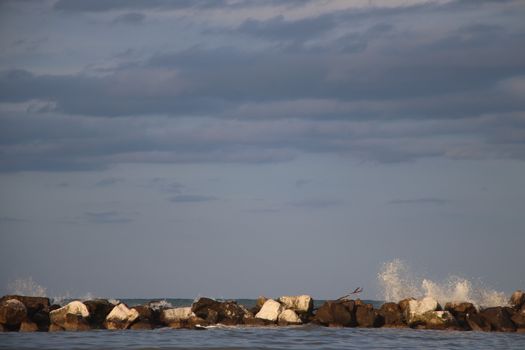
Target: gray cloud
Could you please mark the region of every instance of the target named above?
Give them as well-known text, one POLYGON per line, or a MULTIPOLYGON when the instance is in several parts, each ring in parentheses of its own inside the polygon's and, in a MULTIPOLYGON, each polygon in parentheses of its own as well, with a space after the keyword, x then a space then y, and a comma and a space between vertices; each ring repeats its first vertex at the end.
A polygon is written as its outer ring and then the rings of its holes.
POLYGON ((432 197, 423 197, 425 198, 403 199, 397 199, 389 201, 388 204, 401 205, 442 205, 450 203, 451 201, 447 199, 432 197))
POLYGON ((309 198, 311 199, 306 199, 292 202, 288 203, 290 205, 294 207, 304 208, 311 209, 320 209, 340 206, 344 204, 343 200, 331 198, 309 198))
POLYGON ((146 16, 145 14, 134 12, 129 12, 131 13, 127 13, 117 16, 113 21, 113 23, 134 24, 139 24, 143 22, 145 20, 146 16))
POLYGON ((122 223, 126 223, 134 220, 117 211, 103 211, 101 212, 85 212, 84 217, 88 222, 93 223, 103 224, 122 223))
POLYGON ((124 182, 124 179, 120 178, 110 177, 111 178, 107 178, 99 180, 95 185, 95 186, 100 187, 106 187, 115 185, 119 183, 124 182))
POLYGON ((218 198, 213 196, 195 195, 185 194, 187 195, 177 195, 175 196, 170 198, 170 201, 176 203, 196 203, 213 201, 218 200, 218 198))

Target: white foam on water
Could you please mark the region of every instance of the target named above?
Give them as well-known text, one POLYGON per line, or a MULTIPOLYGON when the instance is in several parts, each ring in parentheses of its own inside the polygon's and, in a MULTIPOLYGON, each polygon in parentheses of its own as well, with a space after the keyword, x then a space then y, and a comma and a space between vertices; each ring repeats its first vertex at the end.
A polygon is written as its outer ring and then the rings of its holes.
POLYGON ((26 278, 19 278, 12 281, 8 282, 7 288, 8 294, 22 295, 26 296, 45 297, 47 292, 46 288, 38 284, 31 276, 26 278))
POLYGON ((433 281, 427 278, 418 278, 416 274, 411 271, 407 264, 399 259, 396 259, 389 262, 384 263, 378 275, 378 279, 382 289, 382 297, 384 301, 397 302, 408 297, 420 298, 428 296, 432 297, 437 300, 442 306, 447 302, 461 302, 465 301, 470 302, 479 307, 504 306, 508 304, 508 296, 503 293, 487 287, 480 281, 473 281, 458 276, 452 275, 443 281, 439 282, 433 281))

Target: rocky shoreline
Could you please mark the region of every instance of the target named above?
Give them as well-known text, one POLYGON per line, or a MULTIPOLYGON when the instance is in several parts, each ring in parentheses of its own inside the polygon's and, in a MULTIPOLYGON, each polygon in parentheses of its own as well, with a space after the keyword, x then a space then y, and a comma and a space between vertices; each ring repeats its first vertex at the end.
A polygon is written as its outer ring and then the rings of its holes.
POLYGON ((13 295, 3 296, 0 300, 0 332, 15 331, 25 332, 88 331, 94 329, 123 330, 123 329, 144 330, 166 327, 177 329, 204 329, 214 325, 257 327, 273 327, 309 324, 330 327, 356 327, 377 328, 382 327, 472 331, 525 332, 525 293, 518 289, 511 297, 508 306, 491 307, 478 310, 472 303, 466 302, 447 303, 443 306, 430 296, 417 300, 413 298, 405 299, 397 303, 389 302, 376 309, 371 304, 367 304, 358 299, 354 300, 346 298, 326 302, 315 310, 313 300, 309 295, 291 296, 284 296, 277 299, 258 298, 255 307, 248 309, 234 301, 221 301, 208 298, 201 298, 194 302, 191 307, 168 307, 162 303, 152 301, 142 305, 130 307, 123 303, 113 303, 104 299, 98 299, 83 301, 73 301, 64 306, 52 305, 48 298, 13 295))

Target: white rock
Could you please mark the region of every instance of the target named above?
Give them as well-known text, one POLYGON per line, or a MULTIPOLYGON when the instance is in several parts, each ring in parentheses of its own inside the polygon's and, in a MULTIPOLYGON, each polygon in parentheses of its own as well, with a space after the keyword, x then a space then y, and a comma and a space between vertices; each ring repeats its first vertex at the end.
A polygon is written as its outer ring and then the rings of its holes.
POLYGON ((50 322, 61 327, 65 327, 66 317, 67 314, 71 314, 85 318, 89 318, 89 313, 88 309, 85 304, 79 301, 72 301, 63 307, 49 312, 50 322))
POLYGON ((411 324, 423 324, 428 329, 442 329, 457 326, 457 322, 453 315, 448 311, 428 311, 424 313, 416 315, 412 318, 411 324))
POLYGON ((429 311, 437 311, 439 304, 435 299, 431 297, 426 297, 419 300, 409 300, 408 305, 406 312, 407 312, 407 322, 412 323, 415 318, 429 311))
POLYGON ((262 319, 275 322, 278 318, 281 313, 284 309, 283 305, 282 305, 278 302, 272 299, 268 299, 263 305, 260 311, 256 314, 256 318, 262 319))
POLYGON ((278 322, 284 322, 290 324, 302 324, 302 322, 296 312, 290 309, 288 309, 284 311, 278 316, 278 322))
POLYGON ((283 296, 279 298, 279 301, 285 308, 293 310, 300 313, 306 313, 310 312, 313 308, 313 299, 308 295, 301 295, 297 296, 283 296))
POLYGON ((127 329, 139 316, 139 312, 135 309, 129 309, 126 305, 121 303, 114 307, 111 312, 107 315, 106 320, 106 329, 127 329))
POLYGON ((191 309, 191 307, 181 307, 179 308, 164 309, 161 315, 161 319, 164 323, 168 324, 172 322, 176 322, 184 320, 188 320, 190 317, 195 316, 191 309))

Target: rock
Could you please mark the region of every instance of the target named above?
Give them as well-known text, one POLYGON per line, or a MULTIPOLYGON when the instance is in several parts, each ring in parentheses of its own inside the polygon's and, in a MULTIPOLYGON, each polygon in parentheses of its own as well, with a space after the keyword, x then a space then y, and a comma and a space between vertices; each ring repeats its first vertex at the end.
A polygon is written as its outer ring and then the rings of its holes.
MULTIPOLYGON (((86 319, 90 316, 87 307, 82 302, 78 301, 73 301, 62 307, 58 309, 51 311, 49 314, 51 324, 54 324, 66 330, 68 330, 66 327, 66 316, 69 314, 77 316, 86 319)), ((69 324, 74 330, 82 326, 73 324, 76 322, 84 323, 80 321, 74 321, 72 317, 69 324)))
POLYGON ((327 301, 318 309, 316 313, 313 321, 322 325, 328 326, 343 327, 354 327, 358 324, 356 322, 355 311, 356 307, 354 301, 327 301))
POLYGON ((415 328, 434 329, 458 329, 457 321, 452 314, 448 311, 427 311, 426 313, 415 315, 410 325, 410 326, 415 328))
POLYGON ((259 296, 256 301, 256 307, 258 307, 260 309, 268 299, 269 298, 267 298, 263 296, 259 296))
POLYGON ((445 310, 450 312, 456 320, 460 329, 467 330, 471 329, 467 321, 467 315, 472 314, 476 314, 477 310, 473 304, 468 302, 462 302, 458 303, 454 302, 450 302, 445 305, 445 310))
POLYGON ((114 307, 115 306, 105 299, 95 299, 93 300, 84 301, 84 306, 85 304, 87 308, 89 313, 89 323, 91 327, 95 329, 99 329, 104 328, 104 323, 108 314, 109 314, 114 307))
POLYGON ((523 329, 525 332, 525 304, 521 309, 520 311, 516 311, 511 317, 512 322, 516 325, 518 331, 522 332, 523 329))
POLYGON ((36 323, 39 329, 39 331, 48 331, 50 324, 50 319, 49 312, 45 310, 41 310, 33 314, 31 318, 30 318, 32 322, 36 323))
POLYGON ((257 327, 261 327, 265 326, 274 325, 274 323, 270 321, 265 320, 253 317, 252 318, 248 318, 244 320, 244 325, 248 326, 257 327))
POLYGON ((66 330, 62 327, 58 325, 51 323, 49 327, 49 332, 57 332, 64 331, 66 330))
POLYGON ((509 303, 514 309, 519 310, 525 305, 525 293, 521 290, 516 290, 512 295, 509 301, 509 303))
POLYGON ((409 302, 412 300, 417 300, 413 298, 407 298, 407 299, 400 300, 398 304, 403 315, 406 315, 406 311, 408 308, 409 302))
POLYGON ((22 332, 34 332, 39 331, 39 327, 38 326, 35 322, 29 321, 26 320, 21 323, 19 331, 22 332))
POLYGON ((4 327, 1 323, 0 325, 0 333, 6 331, 4 328, 4 327))
POLYGON ((91 329, 88 321, 87 318, 77 314, 68 313, 65 318, 65 322, 63 328, 67 331, 86 331, 91 329))
POLYGON ((268 299, 264 304, 261 309, 255 316, 257 318, 274 322, 278 320, 279 315, 284 311, 284 307, 278 302, 272 299, 268 299))
POLYGON ((191 308, 195 315, 205 320, 211 324, 218 322, 227 325, 231 325, 242 324, 246 310, 245 308, 240 306, 234 301, 226 301, 222 302, 207 298, 200 298, 199 300, 193 303, 191 308))
POLYGON ((415 322, 418 318, 420 316, 429 311, 437 311, 440 307, 438 303, 434 298, 430 297, 426 297, 419 300, 409 300, 405 312, 405 317, 409 325, 415 322))
POLYGON ((294 310, 288 309, 280 313, 278 317, 278 324, 281 325, 297 325, 302 324, 302 321, 294 310))
POLYGON ((287 309, 292 310, 299 314, 311 314, 313 307, 313 300, 310 296, 306 295, 300 295, 298 296, 282 296, 277 300, 287 309))
POLYGON ((382 318, 378 314, 377 310, 374 310, 372 304, 365 304, 363 305, 358 305, 355 312, 357 325, 359 327, 371 328, 372 327, 378 327, 382 326, 384 322, 382 318))
POLYGON ((130 326, 130 329, 135 330, 149 330, 153 329, 153 327, 151 323, 147 321, 138 321, 130 326))
POLYGON ((480 314, 475 313, 477 314, 467 314, 466 319, 466 321, 470 329, 474 331, 483 331, 487 332, 491 330, 491 327, 489 323, 482 317, 481 318, 480 314))
POLYGON ((483 310, 479 312, 479 315, 489 324, 492 331, 510 332, 514 332, 516 329, 516 327, 512 321, 510 311, 513 309, 504 307, 492 307, 483 310))
POLYGON ((114 307, 111 312, 107 316, 105 322, 105 327, 108 329, 127 329, 134 321, 138 319, 139 315, 136 309, 129 309, 125 304, 121 303, 114 307))
POLYGON ((165 309, 154 309, 152 308, 148 305, 140 305, 133 307, 139 314, 138 322, 146 322, 150 323, 153 328, 163 325, 160 319, 161 318, 162 310, 167 310, 165 309))
POLYGON ((406 327, 401 309, 398 304, 391 302, 382 305, 378 312, 383 319, 384 325, 386 327, 406 327))
POLYGON ((48 298, 42 297, 21 296, 19 295, 8 295, 0 298, 0 304, 5 300, 11 299, 15 299, 23 303, 27 310, 27 316, 31 319, 35 313, 43 311, 49 312, 50 302, 48 298))
POLYGON ((5 299, 0 305, 0 322, 6 329, 11 330, 16 330, 22 322, 27 316, 27 310, 24 304, 20 301, 16 299, 5 299))
POLYGON ((180 323, 183 321, 187 321, 190 317, 194 316, 194 314, 191 307, 183 307, 179 308, 166 309, 162 310, 160 319, 162 323, 168 326, 175 323, 180 323))

